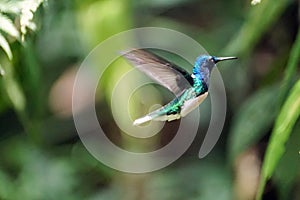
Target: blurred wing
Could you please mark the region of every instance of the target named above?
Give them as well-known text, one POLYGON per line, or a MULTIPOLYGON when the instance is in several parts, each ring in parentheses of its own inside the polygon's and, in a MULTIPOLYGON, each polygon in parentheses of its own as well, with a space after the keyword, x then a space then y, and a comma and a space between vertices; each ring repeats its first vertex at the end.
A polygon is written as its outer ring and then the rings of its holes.
POLYGON ((193 84, 193 80, 189 73, 183 69, 172 63, 156 55, 145 50, 137 49, 132 50, 121 55, 126 58, 132 65, 149 76, 149 77, 168 89, 176 95, 180 95, 185 89, 190 88, 193 84))

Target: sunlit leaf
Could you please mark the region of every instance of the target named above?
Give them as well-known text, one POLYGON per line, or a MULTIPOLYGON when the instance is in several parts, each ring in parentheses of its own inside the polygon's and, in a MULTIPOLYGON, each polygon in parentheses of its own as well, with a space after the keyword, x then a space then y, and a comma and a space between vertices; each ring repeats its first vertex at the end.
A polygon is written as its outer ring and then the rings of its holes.
MULTIPOLYGON (((266 182, 272 175, 277 165, 279 160, 282 156, 285 150, 285 144, 288 139, 294 125, 299 116, 300 112, 300 81, 299 79, 292 89, 277 118, 266 153, 262 169, 260 184, 257 196, 257 200, 261 198, 266 182)), ((296 153, 299 151, 295 152, 296 153)))
POLYGON ((230 131, 228 146, 229 152, 229 157, 231 161, 235 159, 236 156, 247 148, 254 144, 259 140, 266 134, 272 123, 275 118, 276 114, 275 109, 277 104, 278 86, 271 86, 263 89, 257 92, 246 101, 239 110, 233 119, 233 125, 230 131))
POLYGON ((35 31, 37 28, 36 24, 32 22, 29 22, 27 27, 33 31, 35 31))
POLYGON ((8 0, 4 1, 6 0, 0 2, 0 12, 4 13, 19 14, 20 12, 20 2, 12 1, 6 1, 8 0))
POLYGON ((5 52, 10 60, 12 59, 12 54, 8 41, 4 38, 2 34, 0 32, 0 46, 5 52))
POLYGON ((10 19, 6 16, 0 13, 0 30, 5 32, 9 35, 13 37, 18 39, 19 37, 19 32, 15 26, 11 19, 10 19))
POLYGON ((38 8, 43 2, 44 0, 26 0, 21 3, 23 3, 22 5, 20 19, 20 27, 22 35, 22 41, 24 41, 24 36, 25 36, 27 32, 27 28, 34 30, 36 29, 36 25, 35 24, 32 20, 33 20, 34 14, 38 8))

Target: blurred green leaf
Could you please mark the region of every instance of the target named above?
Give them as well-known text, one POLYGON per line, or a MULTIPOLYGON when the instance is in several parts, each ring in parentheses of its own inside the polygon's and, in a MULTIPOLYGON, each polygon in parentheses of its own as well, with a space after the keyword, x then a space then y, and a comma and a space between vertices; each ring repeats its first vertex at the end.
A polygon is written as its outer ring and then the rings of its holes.
POLYGON ((232 40, 226 48, 225 52, 229 54, 247 54, 247 52, 251 51, 261 37, 268 29, 281 15, 287 6, 291 1, 289 0, 265 0, 256 6, 252 6, 247 19, 243 25, 238 33, 234 36, 232 40))
POLYGON ((6 88, 6 92, 12 104, 16 111, 21 112, 23 112, 25 107, 25 101, 26 103, 25 97, 22 90, 14 76, 13 71, 13 69, 9 67, 7 67, 5 71, 6 71, 6 77, 5 75, 3 79, 5 90, 6 88))
POLYGON ((231 129, 230 129, 228 146, 229 152, 229 159, 231 162, 241 153, 247 148, 254 144, 258 141, 266 134, 272 123, 275 118, 276 114, 275 110, 277 103, 278 90, 278 86, 270 86, 272 87, 267 87, 258 91, 253 95, 244 103, 236 114, 233 119, 233 124, 231 129))
POLYGON ((276 120, 274 128, 271 137, 266 153, 263 165, 259 189, 257 195, 257 199, 261 199, 262 194, 264 190, 264 187, 267 181, 272 175, 280 159, 284 153, 285 149, 285 144, 288 139, 294 125, 299 116, 300 112, 300 81, 299 79, 292 89, 278 116, 276 120))
POLYGON ((12 53, 8 42, 1 33, 0 31, 0 46, 5 52, 10 60, 11 60, 13 56, 12 57, 12 53))
POLYGON ((36 118, 40 117, 43 109, 45 109, 42 104, 42 92, 45 91, 44 85, 39 83, 43 82, 41 80, 41 67, 35 54, 32 40, 28 38, 28 39, 21 50, 22 54, 22 55, 21 59, 24 64, 22 69, 20 73, 22 73, 22 87, 24 91, 25 94, 27 94, 27 100, 28 104, 27 105, 32 111, 33 112, 29 114, 31 118, 36 118))

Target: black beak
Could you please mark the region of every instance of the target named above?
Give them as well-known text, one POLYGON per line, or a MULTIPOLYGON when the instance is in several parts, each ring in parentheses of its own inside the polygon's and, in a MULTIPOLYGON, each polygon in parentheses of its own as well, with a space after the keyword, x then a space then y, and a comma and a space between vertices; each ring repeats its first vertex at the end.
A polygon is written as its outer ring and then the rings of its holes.
POLYGON ((215 62, 215 63, 226 60, 230 60, 237 59, 237 57, 215 57, 213 58, 215 62))

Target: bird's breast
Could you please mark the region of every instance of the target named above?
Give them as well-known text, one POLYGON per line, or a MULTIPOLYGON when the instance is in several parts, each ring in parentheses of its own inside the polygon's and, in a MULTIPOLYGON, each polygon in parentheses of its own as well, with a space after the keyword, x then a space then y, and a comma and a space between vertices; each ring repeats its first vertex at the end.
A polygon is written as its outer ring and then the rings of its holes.
POLYGON ((200 105, 207 96, 208 94, 208 92, 206 92, 194 98, 188 100, 184 102, 184 103, 181 109, 180 115, 183 117, 185 116, 200 105))

